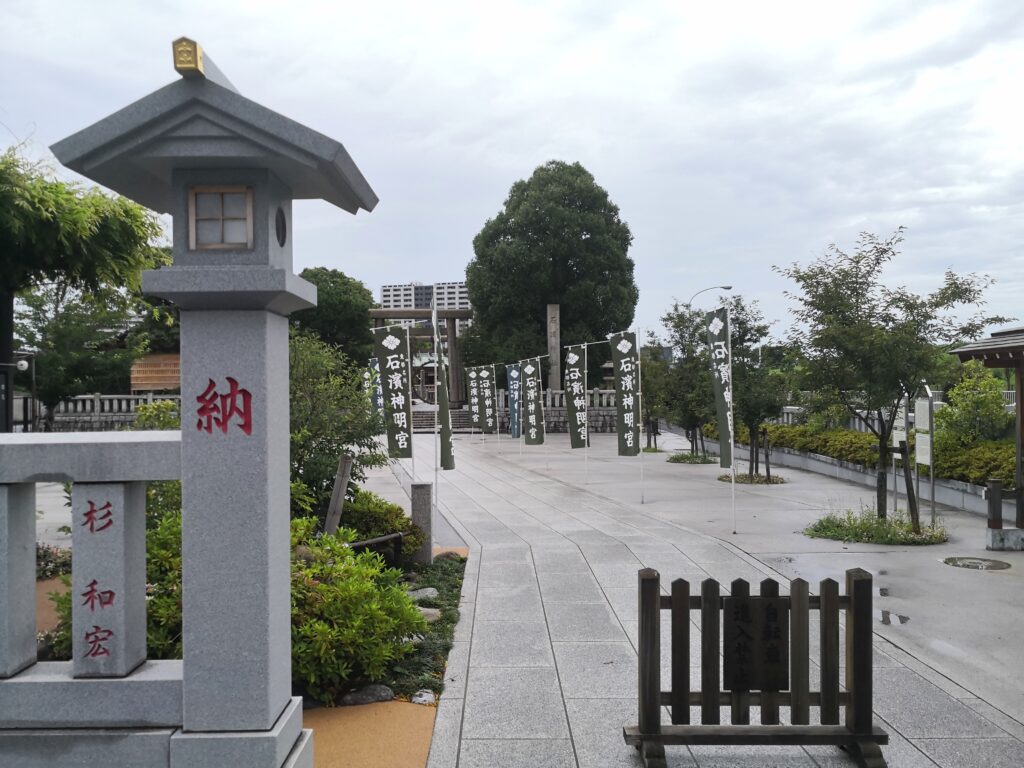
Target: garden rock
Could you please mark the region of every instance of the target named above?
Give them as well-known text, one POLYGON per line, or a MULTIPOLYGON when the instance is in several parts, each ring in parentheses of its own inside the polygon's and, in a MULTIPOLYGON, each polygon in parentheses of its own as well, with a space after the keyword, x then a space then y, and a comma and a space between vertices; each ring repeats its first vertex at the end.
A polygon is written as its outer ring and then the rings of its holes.
POLYGON ((429 608, 418 606, 419 611, 427 623, 430 624, 437 622, 441 617, 441 612, 439 609, 429 608))
POLYGON ((436 702, 435 695, 430 689, 421 689, 412 696, 410 700, 412 704, 432 705, 436 702))
POLYGON ((427 587, 410 591, 407 594, 412 600, 418 602, 424 600, 436 599, 439 594, 437 589, 432 587, 427 587))
POLYGON ((370 684, 360 690, 346 694, 341 698, 340 703, 343 706, 349 706, 388 701, 392 700, 395 696, 391 688, 381 684, 370 684))

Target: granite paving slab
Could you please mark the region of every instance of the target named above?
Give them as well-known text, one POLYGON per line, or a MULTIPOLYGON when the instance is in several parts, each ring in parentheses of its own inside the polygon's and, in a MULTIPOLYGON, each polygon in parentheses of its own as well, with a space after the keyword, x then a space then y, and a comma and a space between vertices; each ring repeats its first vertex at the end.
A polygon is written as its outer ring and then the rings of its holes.
POLYGON ((566 739, 569 734, 558 678, 554 668, 481 668, 471 667, 466 695, 461 739, 566 739))
POLYGON ((1019 768, 1024 765, 1024 744, 1015 738, 1001 738, 965 739, 952 738, 914 739, 914 744, 932 759, 940 768, 1019 768))
POLYGON ((637 685, 637 656, 631 645, 625 642, 555 642, 553 646, 564 699, 579 698, 635 698, 637 685))
POLYGON ((618 618, 607 602, 599 603, 550 603, 545 606, 551 641, 626 641, 626 636, 618 618))
POLYGON ((468 739, 463 742, 459 759, 459 768, 494 768, 499 765, 503 768, 576 768, 577 764, 571 741, 567 738, 534 740, 518 739, 468 739))
POLYGON ((471 658, 470 662, 473 667, 554 667, 554 661, 547 626, 543 621, 477 621, 474 625, 471 658))

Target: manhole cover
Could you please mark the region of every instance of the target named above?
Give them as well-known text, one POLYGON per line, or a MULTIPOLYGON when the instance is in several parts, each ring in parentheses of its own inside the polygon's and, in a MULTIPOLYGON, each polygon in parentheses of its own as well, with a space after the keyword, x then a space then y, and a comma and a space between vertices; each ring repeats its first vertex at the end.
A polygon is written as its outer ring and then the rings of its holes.
POLYGON ((943 560, 945 564, 956 567, 977 570, 1000 570, 1009 569, 1011 565, 1005 562, 996 560, 974 557, 950 557, 943 560))

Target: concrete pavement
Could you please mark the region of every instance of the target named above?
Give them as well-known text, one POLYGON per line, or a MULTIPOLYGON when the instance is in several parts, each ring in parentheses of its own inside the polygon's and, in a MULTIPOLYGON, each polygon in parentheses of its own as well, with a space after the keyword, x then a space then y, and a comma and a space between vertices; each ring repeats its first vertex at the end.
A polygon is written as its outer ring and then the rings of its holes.
MULTIPOLYGON (((1017 684, 1022 660, 1020 598, 1024 572, 1023 553, 997 553, 1014 566, 1008 571, 961 571, 937 562, 948 555, 983 555, 983 521, 974 516, 946 515, 952 543, 925 549, 862 546, 808 539, 798 532, 824 511, 870 503, 870 490, 794 470, 784 470, 785 486, 736 488, 737 533, 733 535, 729 484, 717 481, 717 466, 667 465, 664 455, 646 455, 642 460, 615 458, 613 436, 595 435, 588 459, 569 449, 566 435, 550 435, 545 447, 522 449, 507 438, 456 436, 458 470, 441 474, 441 512, 472 548, 463 591, 462 613, 440 703, 429 768, 491 766, 638 766, 636 752, 622 743, 621 727, 636 722, 636 571, 643 566, 658 568, 665 580, 682 577, 692 580, 804 576, 813 582, 858 566, 872 570, 884 595, 876 598, 875 711, 893 741, 884 751, 890 766, 1016 766, 1024 764, 1024 713, 1017 684)), ((835 748, 673 748, 668 748, 670 766, 836 766, 853 764, 835 748)), ((432 438, 417 436, 418 465, 431 467, 432 438)), ((374 472, 369 483, 371 490, 385 490, 396 481, 389 472, 374 472)))

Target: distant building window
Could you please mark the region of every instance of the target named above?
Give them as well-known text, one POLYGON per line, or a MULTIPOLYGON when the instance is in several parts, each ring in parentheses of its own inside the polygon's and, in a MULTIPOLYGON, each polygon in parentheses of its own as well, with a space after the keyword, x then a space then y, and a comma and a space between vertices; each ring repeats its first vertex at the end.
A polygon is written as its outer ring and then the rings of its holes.
POLYGON ((190 250, 216 249, 251 249, 253 245, 253 212, 252 189, 240 186, 192 187, 189 192, 189 232, 190 250))

